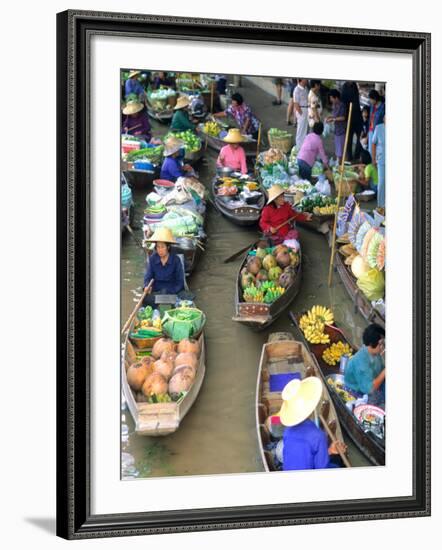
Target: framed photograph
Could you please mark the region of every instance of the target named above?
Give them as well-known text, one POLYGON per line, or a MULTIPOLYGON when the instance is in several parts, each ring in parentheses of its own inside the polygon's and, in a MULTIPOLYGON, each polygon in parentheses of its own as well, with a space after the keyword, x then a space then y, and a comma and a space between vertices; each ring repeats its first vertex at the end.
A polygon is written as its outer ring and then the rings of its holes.
POLYGON ((57 15, 57 347, 57 535, 72 539, 425 516, 430 514, 430 34, 393 31, 322 27, 68 10, 57 15))

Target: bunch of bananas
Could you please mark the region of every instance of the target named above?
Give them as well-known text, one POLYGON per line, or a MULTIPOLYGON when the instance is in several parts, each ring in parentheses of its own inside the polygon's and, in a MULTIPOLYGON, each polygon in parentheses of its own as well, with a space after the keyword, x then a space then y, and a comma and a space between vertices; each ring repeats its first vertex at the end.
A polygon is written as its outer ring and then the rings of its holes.
POLYGON ((172 400, 169 394, 165 393, 166 394, 154 394, 148 398, 148 403, 154 404, 157 403, 168 403, 172 401, 172 400))
POLYGON ((250 191, 254 191, 258 189, 259 187, 259 185, 255 182, 248 182, 246 185, 246 186, 250 191))
POLYGON ((340 341, 333 344, 324 351, 322 357, 325 362, 329 365, 336 365, 340 360, 342 355, 347 355, 352 356, 352 350, 348 343, 340 341))
POLYGON ((257 288, 256 288, 254 284, 251 285, 247 287, 246 287, 243 293, 244 301, 247 302, 257 302, 262 303, 264 299, 264 295, 263 291, 257 288))
POLYGON ((313 214, 318 215, 335 214, 338 208, 336 204, 331 204, 333 205, 324 206, 320 207, 316 206, 313 209, 313 214))
POLYGON ((162 323, 161 318, 159 318, 152 320, 153 319, 142 320, 141 323, 141 328, 148 329, 153 327, 154 328, 161 330, 162 328, 162 323))
POLYGON ((211 136, 216 137, 218 136, 221 130, 221 126, 216 122, 212 121, 209 121, 204 124, 203 130, 204 132, 205 133, 211 136))
POLYGON ((329 334, 324 333, 325 325, 328 324, 333 324, 334 318, 332 311, 324 306, 315 305, 305 314, 300 319, 299 325, 304 334, 304 335, 308 342, 316 344, 326 344, 330 342, 329 334))
POLYGON ((264 298, 264 303, 270 304, 277 300, 285 291, 285 288, 281 287, 282 286, 278 286, 273 288, 269 288, 266 292, 264 298))

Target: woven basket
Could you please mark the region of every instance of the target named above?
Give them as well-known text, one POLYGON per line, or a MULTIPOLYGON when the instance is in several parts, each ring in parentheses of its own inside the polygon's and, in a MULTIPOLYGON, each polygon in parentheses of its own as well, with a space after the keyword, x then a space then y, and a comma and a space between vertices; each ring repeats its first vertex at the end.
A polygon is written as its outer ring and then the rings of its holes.
POLYGON ((268 131, 268 138, 269 144, 271 148, 278 149, 284 153, 288 153, 292 149, 294 142, 294 136, 290 136, 286 138, 282 138, 273 136, 268 131))
POLYGON ((129 337, 130 341, 139 349, 148 349, 153 348, 154 345, 156 341, 157 341, 164 336, 161 333, 160 335, 156 337, 144 338, 129 337))
MULTIPOLYGON (((350 195, 355 193, 358 187, 359 181, 356 179, 349 179, 347 180, 343 179, 341 183, 341 196, 343 197, 347 197, 350 195)), ((340 192, 339 191, 339 182, 337 182, 335 177, 335 183, 336 193, 340 192)))

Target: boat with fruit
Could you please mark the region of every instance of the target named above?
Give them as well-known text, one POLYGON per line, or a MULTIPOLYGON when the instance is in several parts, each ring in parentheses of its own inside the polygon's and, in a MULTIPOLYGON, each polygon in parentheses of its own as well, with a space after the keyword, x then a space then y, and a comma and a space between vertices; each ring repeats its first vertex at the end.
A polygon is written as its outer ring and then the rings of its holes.
POLYGON ((254 246, 249 249, 245 256, 238 273, 235 294, 235 314, 233 320, 258 331, 266 328, 278 318, 294 299, 300 290, 302 275, 302 256, 300 250, 295 250, 283 245, 264 248, 268 243, 262 241, 255 250, 254 246))
POLYGON ((146 312, 148 308, 139 308, 124 337, 122 359, 122 386, 124 397, 135 424, 135 430, 138 435, 151 436, 164 436, 176 431, 198 396, 205 376, 205 347, 203 330, 204 321, 193 322, 194 333, 188 338, 170 338, 171 331, 167 328, 179 324, 179 314, 188 315, 192 312, 199 311, 188 307, 166 309, 159 325, 157 320, 150 321, 146 312), (172 309, 175 315, 171 314, 172 309))
POLYGON ((340 421, 345 431, 362 454, 374 465, 385 465, 385 412, 378 407, 361 404, 356 395, 344 385, 344 378, 340 370, 340 358, 342 354, 350 355, 357 351, 340 329, 332 324, 334 320, 328 309, 326 315, 320 310, 315 316, 311 311, 303 315, 290 313, 290 317, 303 336, 304 341, 312 356, 324 381, 328 387, 340 421), (314 327, 314 316, 319 317, 322 331, 314 327), (307 332, 308 325, 313 326, 313 331, 307 332))
MULTIPOLYGON (((282 441, 284 427, 281 423, 278 414, 282 404, 281 393, 287 383, 296 378, 302 379, 306 377, 315 376, 321 380, 323 389, 321 398, 316 413, 320 420, 325 422, 328 428, 335 438, 341 441, 343 440, 341 428, 336 410, 329 393, 329 388, 324 382, 317 364, 306 347, 302 342, 296 341, 290 333, 276 333, 270 335, 268 342, 263 345, 258 372, 256 391, 256 425, 261 458, 266 471, 273 471, 281 469, 282 441), (274 459, 279 456, 279 460, 274 459)), ((333 443, 329 439, 329 444, 333 443)))
MULTIPOLYGON (((201 140, 209 147, 219 152, 226 144, 223 138, 227 135, 228 126, 224 125, 217 121, 208 121, 198 126, 198 132, 201 137, 201 140)), ((244 149, 246 156, 256 156, 257 152, 257 141, 249 136, 243 136, 245 141, 241 143, 241 147, 244 149)))
POLYGON ((216 176, 212 181, 212 193, 215 205, 219 212, 232 222, 240 226, 248 226, 258 223, 261 213, 266 201, 265 195, 258 183, 233 177, 226 177, 216 176))

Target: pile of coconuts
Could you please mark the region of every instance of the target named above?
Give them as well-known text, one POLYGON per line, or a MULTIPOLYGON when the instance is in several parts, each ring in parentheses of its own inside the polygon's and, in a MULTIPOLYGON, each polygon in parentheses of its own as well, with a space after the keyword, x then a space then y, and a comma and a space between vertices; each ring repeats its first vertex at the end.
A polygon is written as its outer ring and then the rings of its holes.
POLYGON ((201 351, 199 341, 192 339, 183 339, 177 344, 170 338, 165 337, 158 340, 153 347, 151 356, 145 356, 139 361, 130 365, 126 370, 127 380, 129 385, 133 391, 137 402, 152 402, 153 397, 157 402, 177 401, 182 394, 190 389, 195 378, 198 365, 198 359, 201 351))
POLYGON ((258 246, 256 250, 256 255, 252 256, 248 259, 246 265, 241 271, 241 286, 243 290, 247 287, 253 284, 258 288, 264 281, 274 281, 276 285, 287 289, 294 281, 296 272, 296 268, 299 263, 299 254, 286 246, 281 244, 273 247, 272 253, 268 253, 268 249, 258 246))

